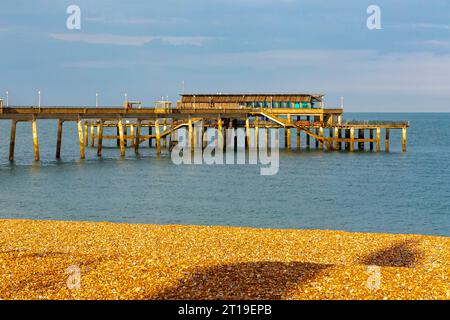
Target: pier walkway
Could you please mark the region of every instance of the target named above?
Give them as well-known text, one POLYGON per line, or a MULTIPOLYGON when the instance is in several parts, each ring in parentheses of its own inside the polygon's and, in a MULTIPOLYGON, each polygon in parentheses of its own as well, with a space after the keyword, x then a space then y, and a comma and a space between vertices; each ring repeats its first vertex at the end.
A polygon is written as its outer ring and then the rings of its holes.
MULTIPOLYGON (((315 148, 330 150, 364 151, 368 143, 368 150, 379 152, 384 139, 384 152, 390 152, 390 130, 402 130, 402 151, 406 153, 406 134, 409 122, 377 121, 342 121, 343 109, 305 108, 240 107, 198 107, 194 104, 187 107, 142 108, 106 107, 86 107, 56 106, 52 107, 22 106, 5 107, 0 99, 0 120, 9 120, 11 124, 9 159, 14 160, 16 125, 21 122, 31 122, 34 151, 34 157, 36 161, 40 160, 37 121, 44 119, 58 121, 56 157, 60 159, 63 128, 65 122, 77 122, 80 157, 85 159, 85 147, 97 145, 99 158, 102 153, 102 144, 104 139, 113 139, 117 141, 121 156, 125 156, 125 150, 129 141, 135 152, 139 153, 139 146, 148 141, 150 148, 154 140, 157 153, 161 153, 161 149, 173 146, 178 140, 178 129, 188 128, 188 142, 193 150, 199 142, 194 138, 200 136, 202 141, 206 130, 213 127, 219 131, 219 143, 226 145, 227 134, 223 134, 225 129, 245 128, 246 134, 246 148, 259 145, 259 134, 262 129, 266 131, 266 143, 269 144, 269 130, 284 129, 284 148, 292 149, 292 131, 296 134, 296 149, 302 149, 301 137, 305 134, 306 148, 311 148, 313 139, 315 148), (103 134, 106 128, 115 128, 114 134, 103 134), (253 129, 253 145, 250 129, 253 129), (382 140, 382 129, 385 135, 382 140), (200 135, 196 130, 202 130, 200 135), (145 134, 143 128, 147 129, 145 134)), ((236 134, 233 141, 237 145, 236 134)))

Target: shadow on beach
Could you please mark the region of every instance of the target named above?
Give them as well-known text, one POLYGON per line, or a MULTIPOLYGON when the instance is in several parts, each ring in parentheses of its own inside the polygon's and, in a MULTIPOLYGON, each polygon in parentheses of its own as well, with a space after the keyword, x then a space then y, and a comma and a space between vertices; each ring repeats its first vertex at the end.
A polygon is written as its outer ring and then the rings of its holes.
POLYGON ((262 300, 281 299, 286 291, 291 288, 311 282, 321 272, 332 265, 310 263, 292 262, 293 263, 273 262, 250 262, 248 263, 240 263, 225 265, 220 265, 198 270, 186 275, 176 286, 165 290, 156 295, 148 298, 157 300, 172 299, 191 299, 195 300, 204 299, 238 300, 243 299, 255 299, 262 300))
POLYGON ((407 240, 395 244, 387 248, 373 253, 367 256, 361 260, 361 263, 365 265, 371 265, 383 267, 402 267, 411 268, 416 266, 422 256, 422 252, 415 248, 414 247, 419 241, 407 240))

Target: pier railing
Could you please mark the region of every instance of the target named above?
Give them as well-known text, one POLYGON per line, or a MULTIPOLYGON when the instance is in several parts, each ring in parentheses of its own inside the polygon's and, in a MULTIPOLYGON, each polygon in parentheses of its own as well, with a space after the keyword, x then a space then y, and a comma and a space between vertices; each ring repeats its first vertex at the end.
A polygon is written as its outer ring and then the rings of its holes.
POLYGON ((387 121, 367 120, 348 120, 342 122, 342 125, 347 126, 387 126, 385 125, 394 126, 408 126, 409 128, 409 121, 387 121))

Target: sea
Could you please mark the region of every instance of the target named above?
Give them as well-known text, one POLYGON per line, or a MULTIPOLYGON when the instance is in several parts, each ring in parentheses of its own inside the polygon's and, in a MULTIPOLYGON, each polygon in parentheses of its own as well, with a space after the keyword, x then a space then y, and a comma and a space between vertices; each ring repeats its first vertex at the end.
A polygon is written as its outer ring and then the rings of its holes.
MULTIPOLYGON (((416 234, 450 236, 450 113, 346 113, 344 120, 384 120, 409 121, 407 153, 401 151, 401 130, 391 130, 391 152, 370 152, 367 143, 365 152, 325 151, 304 149, 306 136, 302 135, 302 150, 280 150, 278 174, 266 176, 261 175, 261 165, 209 165, 205 164, 175 165, 168 151, 158 156, 154 148, 149 148, 147 142, 141 145, 139 156, 129 147, 124 158, 120 158, 120 152, 113 140, 104 141, 103 158, 97 158, 96 149, 86 148, 86 159, 80 161, 76 123, 64 123, 61 160, 55 160, 57 121, 38 120, 41 162, 34 162, 31 123, 19 123, 17 128, 15 162, 8 161, 10 121, 0 120, 0 219, 26 219, 161 224, 255 227, 259 228, 339 230, 359 232, 416 234)), ((292 136, 292 146, 296 147, 295 132, 292 136)), ((280 134, 281 146, 285 135, 280 134)))

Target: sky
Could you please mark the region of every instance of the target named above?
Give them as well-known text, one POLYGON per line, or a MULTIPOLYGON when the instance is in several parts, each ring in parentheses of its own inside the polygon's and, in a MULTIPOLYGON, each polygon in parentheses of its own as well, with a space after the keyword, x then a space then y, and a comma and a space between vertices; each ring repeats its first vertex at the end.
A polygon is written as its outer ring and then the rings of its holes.
POLYGON ((42 91, 42 105, 66 105, 95 106, 95 94, 99 93, 100 104, 119 106, 124 100, 124 94, 149 106, 164 96, 175 102, 184 87, 186 93, 304 92, 325 93, 325 107, 340 106, 340 96, 344 97, 346 111, 365 112, 450 112, 450 1, 446 0, 303 0, 94 0, 1 0, 0 7, 0 96, 4 99, 8 90, 11 105, 37 105, 37 90, 42 91), (66 27, 69 5, 77 5, 81 11, 81 30, 71 30, 66 27), (370 30, 367 26, 369 5, 378 5, 381 11, 381 29, 370 30))

